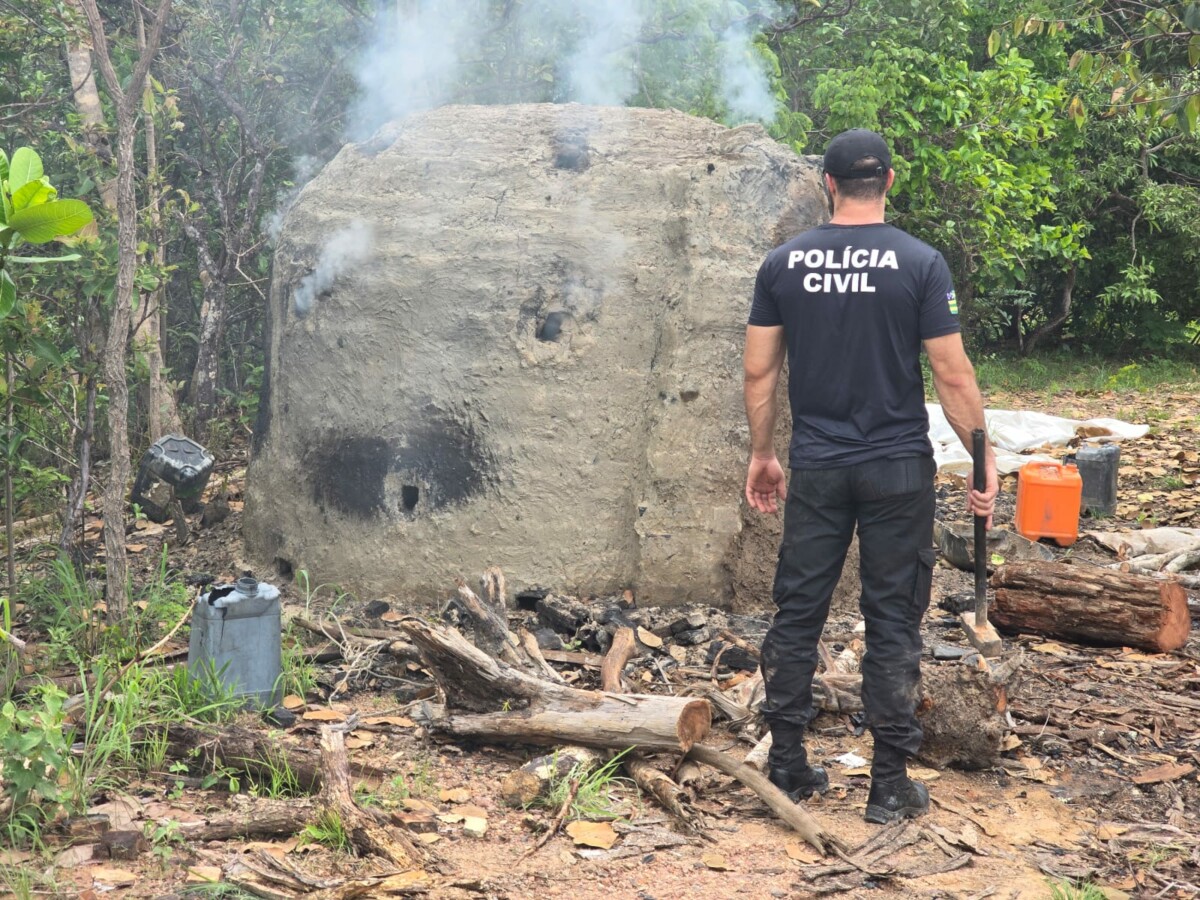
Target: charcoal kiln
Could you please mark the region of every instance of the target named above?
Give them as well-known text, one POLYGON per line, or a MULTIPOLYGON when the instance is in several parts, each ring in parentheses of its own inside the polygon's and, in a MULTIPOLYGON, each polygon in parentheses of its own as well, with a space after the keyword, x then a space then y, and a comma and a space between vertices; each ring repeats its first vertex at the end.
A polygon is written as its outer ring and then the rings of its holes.
POLYGON ((392 124, 366 143, 347 145, 302 192, 285 219, 275 258, 268 317, 268 365, 247 494, 245 536, 251 557, 284 573, 305 569, 313 583, 332 582, 366 595, 392 594, 415 605, 437 602, 455 576, 501 564, 513 589, 543 586, 589 594, 633 587, 646 603, 729 602, 747 515, 741 496, 748 442, 741 397, 741 348, 757 265, 772 246, 827 216, 817 168, 751 125, 733 129, 672 111, 545 105, 439 108, 392 124))

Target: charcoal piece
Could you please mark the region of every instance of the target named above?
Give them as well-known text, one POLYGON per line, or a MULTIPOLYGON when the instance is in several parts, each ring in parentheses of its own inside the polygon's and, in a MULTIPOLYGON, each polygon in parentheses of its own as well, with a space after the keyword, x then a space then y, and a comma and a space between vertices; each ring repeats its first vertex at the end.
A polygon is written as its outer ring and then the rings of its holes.
POLYGON ((296 724, 298 718, 296 714, 289 710, 281 706, 265 709, 262 714, 262 720, 268 725, 285 728, 289 728, 296 724))
POLYGON ((436 689, 432 684, 405 680, 395 689, 393 695, 398 703, 403 705, 419 699, 423 699, 434 696, 436 689))
POLYGON ((149 844, 142 832, 135 830, 113 830, 105 833, 101 836, 100 845, 107 850, 107 855, 114 860, 134 860, 149 849, 149 844))
POLYGON ((545 599, 551 592, 546 589, 531 589, 533 588, 516 593, 515 598, 516 608, 519 610, 532 612, 537 610, 539 601, 545 599))
POLYGON ((974 609, 975 603, 975 599, 973 591, 963 591, 957 593, 945 595, 939 599, 937 604, 939 608, 951 613, 959 613, 974 609))
POLYGON ((636 629, 638 625, 637 621, 626 614, 626 611, 616 607, 608 607, 601 611, 595 619, 598 623, 607 627, 611 634, 617 627, 628 627, 636 629))
POLYGON ((563 641, 556 631, 550 628, 540 628, 535 631, 534 635, 540 650, 546 650, 561 651, 564 647, 563 641))
POLYGON ((590 609, 583 603, 572 598, 549 594, 536 602, 537 617, 541 625, 551 628, 560 633, 572 636, 586 623, 591 619, 590 609))
POLYGON ((936 660, 943 661, 960 660, 972 651, 967 648, 960 647, 952 645, 937 644, 932 647, 931 652, 932 658, 936 660))
POLYGON ((368 603, 362 612, 365 617, 374 619, 378 618, 391 609, 390 604, 382 600, 375 600, 368 603))
POLYGON ((677 635, 683 632, 693 632, 703 628, 708 624, 708 617, 704 612, 694 611, 689 613, 685 616, 672 622, 669 627, 671 634, 677 635))
POLYGON ((706 664, 711 665, 720 652, 720 667, 728 669, 751 671, 757 670, 759 664, 757 658, 747 651, 739 647, 718 640, 711 643, 706 657, 706 664))
POLYGON ((696 629, 678 632, 674 636, 674 641, 678 644, 685 646, 694 646, 702 644, 711 640, 713 636, 711 629, 705 625, 696 629))
POLYGON ((607 653, 612 644, 613 638, 612 633, 602 627, 595 632, 595 639, 598 651, 602 654, 607 653))

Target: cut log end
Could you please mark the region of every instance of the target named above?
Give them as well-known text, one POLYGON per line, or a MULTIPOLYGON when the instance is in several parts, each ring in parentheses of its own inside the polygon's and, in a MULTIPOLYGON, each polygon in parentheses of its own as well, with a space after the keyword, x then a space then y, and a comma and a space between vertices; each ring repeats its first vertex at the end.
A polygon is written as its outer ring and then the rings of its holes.
POLYGON ((1163 608, 1162 625, 1154 637, 1154 642, 1166 652, 1174 651, 1183 647, 1187 642, 1191 628, 1191 618, 1187 600, 1187 594, 1183 586, 1175 582, 1164 582, 1160 587, 1163 608))
POLYGON ((695 700, 687 704, 679 716, 677 726, 677 733, 681 749, 686 753, 694 745, 705 738, 711 729, 712 710, 710 704, 705 700, 695 700))

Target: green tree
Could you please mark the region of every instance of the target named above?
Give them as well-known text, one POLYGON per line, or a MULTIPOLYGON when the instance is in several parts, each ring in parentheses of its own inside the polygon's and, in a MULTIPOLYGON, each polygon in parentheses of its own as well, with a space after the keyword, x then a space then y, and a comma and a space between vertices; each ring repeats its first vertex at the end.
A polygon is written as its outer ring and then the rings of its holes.
MULTIPOLYGON (((10 157, 0 148, 0 319, 7 319, 18 304, 19 298, 16 282, 10 273, 14 266, 36 265, 79 260, 79 253, 51 257, 18 255, 13 252, 27 245, 43 245, 75 234, 93 221, 92 213, 86 204, 78 200, 61 199, 45 174, 40 156, 30 148, 21 146, 10 157)), ((4 375, 5 413, 3 451, 5 490, 5 514, 8 585, 15 584, 14 542, 13 538, 14 502, 13 471, 20 465, 20 451, 25 437, 15 426, 15 407, 16 371, 14 355, 20 330, 7 326, 4 335, 5 369, 4 375)), ((33 349, 43 362, 61 364, 61 359, 51 345, 33 340, 33 349)))
POLYGON ((1079 121, 1089 110, 1131 112, 1191 135, 1200 131, 1200 2, 1192 1, 1147 3, 1140 0, 1073 0, 1063 3, 1022 8, 989 35, 989 52, 996 52, 1006 45, 1032 35, 1070 33, 1077 46, 1070 63, 1090 86, 1104 86, 1104 93, 1080 91, 1071 100, 1071 114, 1079 121))

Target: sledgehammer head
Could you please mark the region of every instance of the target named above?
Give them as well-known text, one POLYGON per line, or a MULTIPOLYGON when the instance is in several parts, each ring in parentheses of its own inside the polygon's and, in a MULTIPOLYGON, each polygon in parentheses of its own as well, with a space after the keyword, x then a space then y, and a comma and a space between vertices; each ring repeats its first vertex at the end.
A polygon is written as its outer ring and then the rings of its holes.
POLYGON ((1000 656, 1003 650, 1002 640, 991 623, 985 620, 982 625, 976 626, 975 612, 969 611, 960 614, 959 619, 960 625, 965 633, 968 640, 980 653, 984 658, 995 658, 1000 656))

